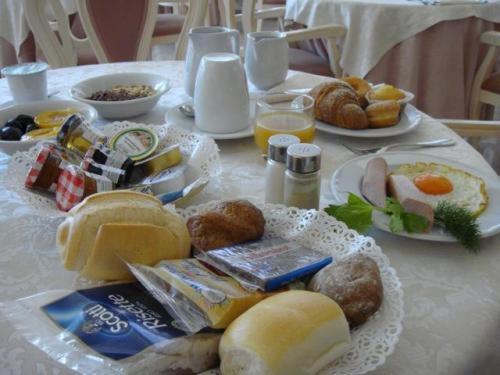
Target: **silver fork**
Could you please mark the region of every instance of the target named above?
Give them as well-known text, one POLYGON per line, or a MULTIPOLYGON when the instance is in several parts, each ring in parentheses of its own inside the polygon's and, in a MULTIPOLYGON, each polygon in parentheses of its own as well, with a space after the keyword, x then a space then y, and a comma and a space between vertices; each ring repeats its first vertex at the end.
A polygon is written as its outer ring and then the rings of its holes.
POLYGON ((381 147, 369 148, 360 149, 343 143, 342 145, 352 152, 357 155, 364 155, 372 153, 382 153, 394 148, 415 148, 438 147, 443 147, 452 146, 456 144, 455 140, 449 139, 439 139, 439 140, 419 142, 413 143, 396 143, 381 147))

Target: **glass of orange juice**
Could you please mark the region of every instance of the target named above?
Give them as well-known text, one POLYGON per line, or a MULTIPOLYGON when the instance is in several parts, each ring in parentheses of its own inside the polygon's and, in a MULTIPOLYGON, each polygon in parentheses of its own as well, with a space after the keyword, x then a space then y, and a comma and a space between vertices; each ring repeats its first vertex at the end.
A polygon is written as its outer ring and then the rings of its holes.
POLYGON ((313 114, 314 99, 310 95, 287 93, 269 93, 257 99, 254 136, 256 144, 264 154, 267 154, 268 144, 268 138, 273 135, 278 134, 289 134, 294 135, 300 138, 301 142, 310 143, 313 141, 315 132, 315 122, 313 114))

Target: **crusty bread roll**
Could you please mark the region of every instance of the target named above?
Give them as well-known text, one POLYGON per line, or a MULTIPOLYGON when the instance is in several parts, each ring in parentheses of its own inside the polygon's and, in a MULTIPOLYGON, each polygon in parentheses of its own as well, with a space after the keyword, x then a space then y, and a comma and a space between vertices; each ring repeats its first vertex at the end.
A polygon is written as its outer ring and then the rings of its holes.
POLYGON ((280 293, 263 300, 248 310, 231 323, 224 333, 219 346, 219 355, 221 359, 221 371, 223 375, 270 374, 277 375, 314 374, 346 352, 350 345, 350 333, 344 314, 338 305, 330 298, 314 292, 294 290, 280 293))
POLYGON ((189 218, 187 224, 194 248, 201 251, 207 251, 213 249, 230 246, 244 242, 260 239, 264 233, 265 227, 265 220, 261 210, 248 201, 244 200, 235 200, 231 201, 224 201, 217 204, 213 211, 203 213, 189 218))
POLYGON ((363 254, 354 254, 325 267, 313 277, 308 286, 309 290, 323 294, 331 298, 337 302, 343 311, 351 328, 361 325, 380 308, 383 298, 383 286, 379 269, 375 261, 371 258, 363 254))
POLYGON ((388 127, 396 125, 399 121, 400 105, 397 101, 391 100, 389 101, 384 101, 371 104, 365 109, 368 120, 369 128, 381 128, 388 127))
POLYGON ((57 233, 57 244, 65 268, 80 271, 82 276, 92 279, 114 280, 129 279, 133 277, 123 260, 133 263, 152 265, 163 259, 173 259, 189 257, 190 251, 190 237, 184 222, 178 215, 165 209, 159 200, 149 195, 130 191, 111 191, 92 195, 73 208, 65 219, 59 226, 57 233))

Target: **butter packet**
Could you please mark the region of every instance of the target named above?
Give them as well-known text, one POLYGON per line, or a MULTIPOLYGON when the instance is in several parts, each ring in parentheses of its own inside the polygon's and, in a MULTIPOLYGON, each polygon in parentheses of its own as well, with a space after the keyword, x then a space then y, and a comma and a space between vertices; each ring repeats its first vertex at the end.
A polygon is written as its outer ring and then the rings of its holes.
POLYGON ((195 333, 206 327, 221 329, 225 328, 236 318, 248 309, 269 295, 259 291, 251 292, 242 288, 238 282, 229 276, 222 276, 213 272, 197 260, 191 259, 168 260, 159 262, 155 267, 136 264, 129 264, 130 270, 142 285, 153 295, 176 320, 179 328, 191 333, 195 333))
POLYGON ((332 262, 332 257, 315 250, 305 247, 296 242, 278 238, 250 242, 205 252, 199 252, 194 256, 202 261, 233 277, 248 289, 259 289, 265 291, 272 291, 282 287, 293 281, 315 273, 325 266, 332 262))

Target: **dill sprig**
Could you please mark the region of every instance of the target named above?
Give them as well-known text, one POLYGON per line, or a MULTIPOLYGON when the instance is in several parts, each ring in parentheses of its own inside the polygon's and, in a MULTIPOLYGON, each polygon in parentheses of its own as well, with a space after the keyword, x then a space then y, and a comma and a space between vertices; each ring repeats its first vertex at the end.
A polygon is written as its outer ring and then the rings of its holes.
POLYGON ((477 253, 480 247, 480 232, 478 224, 475 217, 466 209, 446 201, 440 201, 435 210, 435 221, 459 241, 460 244, 470 251, 477 253))

